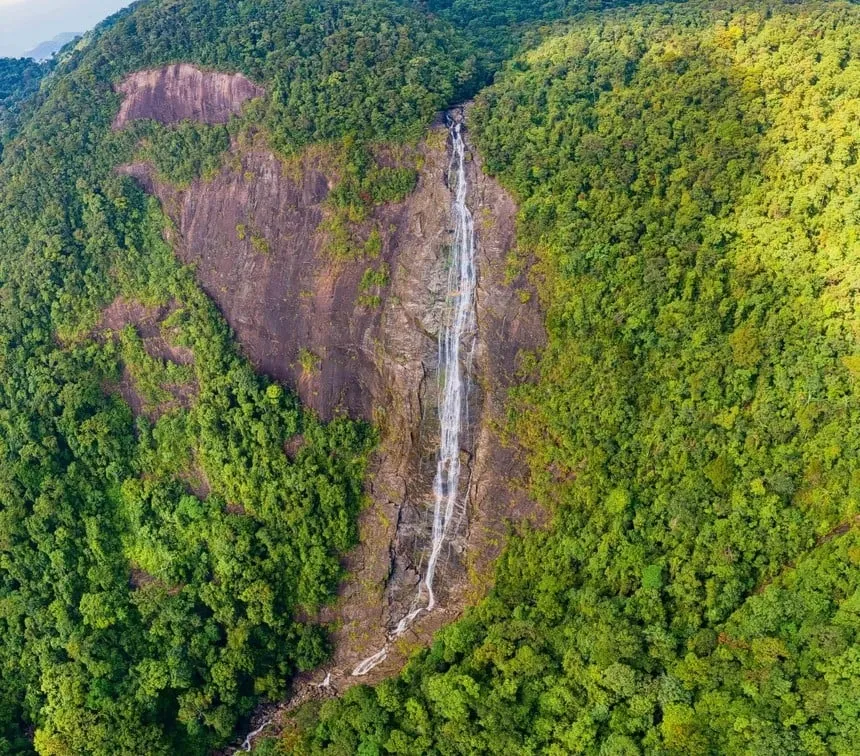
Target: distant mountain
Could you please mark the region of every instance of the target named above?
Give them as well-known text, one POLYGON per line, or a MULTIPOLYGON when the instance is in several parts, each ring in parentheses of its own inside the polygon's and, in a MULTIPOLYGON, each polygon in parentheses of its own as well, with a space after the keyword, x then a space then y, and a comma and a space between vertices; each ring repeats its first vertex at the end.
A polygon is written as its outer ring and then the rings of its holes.
POLYGON ((56 36, 52 39, 41 43, 31 50, 25 53, 23 57, 28 58, 32 58, 38 61, 48 60, 65 45, 82 35, 79 33, 63 33, 56 36))

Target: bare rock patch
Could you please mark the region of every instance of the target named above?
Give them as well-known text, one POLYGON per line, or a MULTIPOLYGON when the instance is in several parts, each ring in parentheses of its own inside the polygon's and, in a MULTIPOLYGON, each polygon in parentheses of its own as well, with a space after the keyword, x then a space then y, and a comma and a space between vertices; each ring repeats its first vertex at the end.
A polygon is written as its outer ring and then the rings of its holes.
POLYGON ((123 129, 130 121, 138 119, 151 119, 166 125, 188 120, 209 124, 225 124, 234 115, 239 114, 246 101, 264 95, 264 90, 239 73, 230 74, 203 70, 189 64, 180 63, 157 69, 142 70, 128 75, 117 87, 117 91, 125 97, 113 124, 114 129, 123 129))
MULTIPOLYGON (((102 341, 114 339, 126 326, 132 326, 142 342, 143 349, 150 359, 189 367, 193 362, 194 356, 190 349, 172 343, 164 328, 164 321, 177 307, 173 302, 157 307, 146 306, 139 302, 118 297, 103 312, 95 334, 102 341)), ((108 383, 103 387, 106 392, 118 394, 126 401, 135 416, 145 416, 153 420, 174 409, 191 406, 197 394, 196 381, 164 384, 161 388, 165 395, 158 401, 154 401, 141 391, 131 366, 124 364, 119 379, 108 383)), ((208 482, 199 482, 200 474, 189 477, 189 485, 192 490, 208 493, 208 482)))

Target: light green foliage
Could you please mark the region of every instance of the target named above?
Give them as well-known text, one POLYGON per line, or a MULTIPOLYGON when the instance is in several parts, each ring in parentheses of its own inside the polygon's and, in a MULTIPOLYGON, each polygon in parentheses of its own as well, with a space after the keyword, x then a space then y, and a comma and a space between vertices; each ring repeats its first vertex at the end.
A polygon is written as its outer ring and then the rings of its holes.
POLYGON ((157 407, 160 403, 168 402, 173 398, 167 387, 188 384, 193 381, 193 372, 190 367, 166 360, 160 360, 150 355, 146 350, 143 341, 133 325, 127 325, 120 334, 120 355, 134 382, 136 390, 151 408, 157 407))
POLYGON ((369 146, 348 136, 336 149, 337 159, 341 166, 343 175, 326 200, 327 214, 320 227, 327 237, 327 253, 336 260, 349 260, 359 258, 376 259, 382 251, 382 237, 377 226, 373 225, 367 230, 367 222, 374 206, 387 203, 401 202, 414 190, 418 176, 416 168, 408 166, 386 167, 378 162, 369 146))
POLYGON ((390 278, 390 269, 387 264, 383 264, 377 268, 370 268, 366 269, 362 277, 359 287, 361 291, 368 291, 377 288, 382 288, 388 285, 390 278))
POLYGON ((321 358, 309 349, 303 347, 300 349, 299 356, 299 364, 305 376, 308 377, 315 375, 319 372, 321 365, 321 358))
POLYGON ((388 286, 390 279, 390 268, 385 262, 378 267, 366 269, 359 284, 359 294, 358 303, 362 306, 370 308, 380 307, 382 300, 382 290, 388 286))
POLYGON ((857 525, 860 406, 855 372, 858 307, 850 273, 860 265, 857 231, 860 145, 860 15, 854 6, 836 3, 721 8, 702 3, 588 15, 510 64, 478 101, 471 124, 486 164, 521 200, 519 244, 537 257, 549 332, 536 383, 514 391, 511 425, 530 453, 534 496, 554 517, 548 532, 522 531, 503 555, 490 597, 413 659, 399 679, 325 703, 292 753, 851 753, 856 750, 860 568, 857 525))
POLYGON ((264 236, 257 234, 253 234, 250 239, 252 246, 257 253, 265 255, 270 254, 270 245, 264 236))
POLYGON ((377 226, 374 226, 368 235, 364 245, 363 254, 366 259, 377 259, 381 254, 383 246, 383 239, 377 226))

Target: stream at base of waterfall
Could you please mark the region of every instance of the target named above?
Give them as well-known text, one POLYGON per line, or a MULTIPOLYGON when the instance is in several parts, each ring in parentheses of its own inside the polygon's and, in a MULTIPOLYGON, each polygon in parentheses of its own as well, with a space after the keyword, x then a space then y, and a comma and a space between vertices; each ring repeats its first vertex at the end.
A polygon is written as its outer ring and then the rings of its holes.
POLYGON ((432 532, 424 573, 409 611, 388 635, 389 644, 359 663, 352 672, 353 676, 364 676, 387 658, 391 643, 404 634, 421 614, 431 612, 436 606, 434 582, 440 557, 466 515, 467 497, 461 494, 461 449, 464 431, 468 428, 468 404, 476 331, 476 294, 477 280, 476 247, 473 216, 467 204, 468 188, 466 148, 463 132, 463 122, 459 112, 446 116, 453 149, 447 180, 453 191, 452 215, 453 235, 448 270, 443 321, 438 340, 438 413, 440 436, 433 490, 432 532))

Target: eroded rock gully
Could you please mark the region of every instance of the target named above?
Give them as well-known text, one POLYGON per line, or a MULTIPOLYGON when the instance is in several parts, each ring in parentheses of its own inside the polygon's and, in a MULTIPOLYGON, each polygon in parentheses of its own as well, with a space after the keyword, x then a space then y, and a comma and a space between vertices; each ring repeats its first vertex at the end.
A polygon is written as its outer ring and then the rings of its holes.
POLYGON ((462 452, 469 486, 467 520, 437 568, 436 611, 421 616, 395 646, 384 663, 362 678, 350 676, 357 662, 385 645, 388 632, 409 610, 426 556, 438 434, 436 417, 437 341, 446 283, 446 257, 451 238, 450 142, 444 125, 433 127, 420 149, 422 166, 416 189, 404 202, 376 207, 373 218, 384 237, 379 261, 333 261, 326 253, 324 235, 318 230, 333 179, 323 160, 311 150, 288 171, 277 157, 261 148, 236 148, 218 176, 180 191, 159 183, 145 163, 121 168, 158 196, 176 226, 170 237, 182 261, 195 265, 200 283, 218 305, 256 368, 295 388, 305 403, 327 418, 339 411, 380 423, 383 433, 368 481, 370 504, 360 517, 361 543, 345 558, 348 575, 336 604, 321 611, 319 619, 334 625, 334 656, 325 669, 298 681, 295 702, 387 676, 400 668, 409 651, 479 598, 488 587, 492 563, 503 545, 507 521, 530 516, 534 508, 524 491, 521 453, 502 444, 496 431, 508 387, 513 383, 520 353, 538 348, 543 342, 542 319, 526 282, 504 283, 506 256, 514 244, 516 204, 497 182, 484 174, 477 155, 469 154, 469 206, 475 218, 478 245, 477 338, 470 405, 470 424, 462 452), (386 263, 391 275, 377 308, 359 304, 359 285, 365 270, 386 263), (303 349, 319 357, 318 370, 303 368, 303 349), (248 236, 265 239, 264 252, 248 236))

